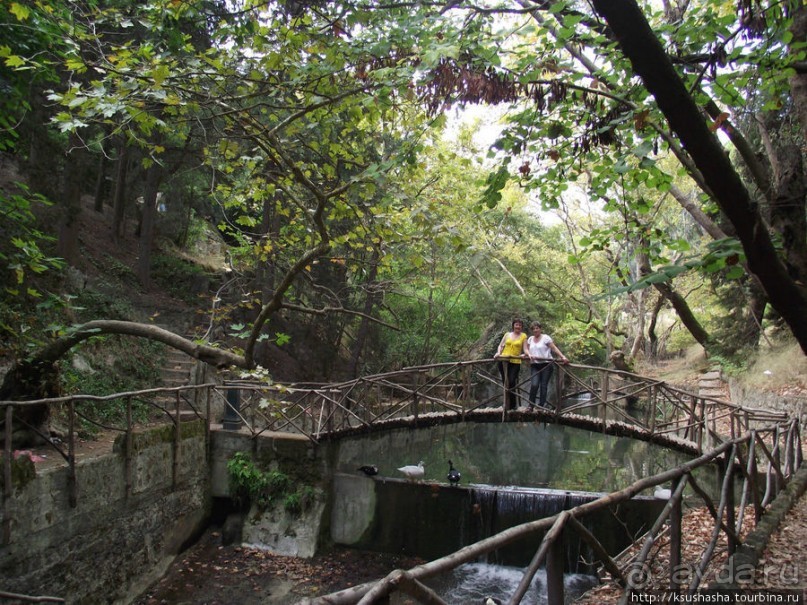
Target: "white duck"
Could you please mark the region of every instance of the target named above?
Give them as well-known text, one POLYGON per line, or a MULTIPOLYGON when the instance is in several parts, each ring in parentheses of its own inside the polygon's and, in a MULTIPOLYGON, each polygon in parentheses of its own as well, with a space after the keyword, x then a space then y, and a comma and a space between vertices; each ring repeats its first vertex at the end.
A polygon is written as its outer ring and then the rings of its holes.
POLYGON ((397 470, 404 474, 409 480, 413 481, 422 479, 425 473, 424 465, 423 461, 419 461, 418 465, 409 465, 402 467, 398 468, 397 470))
POLYGON ((669 500, 671 497, 672 493, 670 489, 663 488, 660 486, 656 486, 654 492, 654 497, 658 499, 669 500))

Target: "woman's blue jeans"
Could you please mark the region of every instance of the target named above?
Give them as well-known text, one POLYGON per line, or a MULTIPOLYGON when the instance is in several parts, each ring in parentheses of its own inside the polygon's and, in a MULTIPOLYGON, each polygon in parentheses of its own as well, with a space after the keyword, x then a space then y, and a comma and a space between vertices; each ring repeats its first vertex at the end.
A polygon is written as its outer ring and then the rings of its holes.
POLYGON ((547 401, 548 387, 553 371, 553 365, 549 362, 531 363, 531 376, 529 398, 530 406, 535 405, 536 395, 540 394, 539 401, 539 405, 543 407, 547 407, 547 401))

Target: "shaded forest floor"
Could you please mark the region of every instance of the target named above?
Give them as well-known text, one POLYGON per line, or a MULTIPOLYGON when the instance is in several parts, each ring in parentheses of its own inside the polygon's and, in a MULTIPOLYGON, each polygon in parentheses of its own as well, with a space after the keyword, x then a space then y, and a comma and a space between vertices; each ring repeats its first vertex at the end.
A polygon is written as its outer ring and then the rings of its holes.
POLYGON ((168 573, 137 600, 133 605, 166 605, 170 604, 201 605, 291 605, 306 597, 318 596, 383 577, 396 568, 410 568, 422 562, 414 558, 346 549, 336 549, 309 559, 276 555, 258 549, 241 546, 222 546, 220 532, 215 528, 208 531, 198 542, 175 561, 168 573))

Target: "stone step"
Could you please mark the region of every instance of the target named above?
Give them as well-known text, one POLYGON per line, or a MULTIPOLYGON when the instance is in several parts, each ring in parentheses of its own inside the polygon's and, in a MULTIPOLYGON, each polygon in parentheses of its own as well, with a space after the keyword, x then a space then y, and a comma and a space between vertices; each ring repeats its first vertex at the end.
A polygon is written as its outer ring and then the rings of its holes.
POLYGON ((721 377, 721 373, 718 371, 711 371, 703 374, 700 378, 700 380, 722 380, 721 377))
POLYGON ((162 374, 165 376, 186 376, 190 374, 190 366, 186 367, 179 367, 176 366, 172 367, 164 367, 162 370, 162 374))
POLYGON ((698 385, 699 383, 699 389, 723 388, 725 384, 722 380, 710 380, 700 379, 698 385))
POLYGON ((699 396, 704 397, 716 398, 717 399, 725 398, 727 394, 724 389, 699 389, 699 396))

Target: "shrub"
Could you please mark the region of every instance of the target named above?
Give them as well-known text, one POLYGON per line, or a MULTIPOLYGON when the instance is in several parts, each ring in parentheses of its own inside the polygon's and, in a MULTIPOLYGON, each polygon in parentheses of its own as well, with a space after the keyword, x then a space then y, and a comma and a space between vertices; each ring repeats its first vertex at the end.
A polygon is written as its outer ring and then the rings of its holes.
POLYGON ((283 472, 276 470, 265 472, 260 470, 248 454, 241 452, 236 452, 228 462, 227 466, 229 475, 231 494, 239 505, 246 508, 253 502, 260 510, 264 510, 281 501, 286 511, 294 515, 298 515, 308 508, 315 499, 316 493, 312 486, 304 486, 292 492, 292 479, 283 472))

